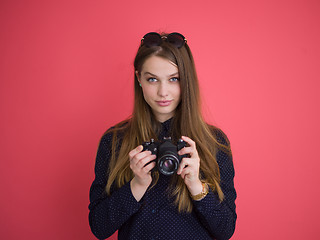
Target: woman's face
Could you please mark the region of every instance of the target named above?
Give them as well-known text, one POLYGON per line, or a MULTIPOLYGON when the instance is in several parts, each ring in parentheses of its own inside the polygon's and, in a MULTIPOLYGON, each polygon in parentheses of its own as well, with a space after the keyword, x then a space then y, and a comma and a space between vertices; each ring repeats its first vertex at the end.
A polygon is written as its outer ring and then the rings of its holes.
POLYGON ((135 72, 141 85, 145 101, 149 104, 155 116, 158 121, 163 122, 169 119, 174 116, 176 108, 180 102, 180 89, 179 74, 177 66, 173 63, 167 59, 156 56, 150 56, 144 63, 142 67, 141 73, 135 72))

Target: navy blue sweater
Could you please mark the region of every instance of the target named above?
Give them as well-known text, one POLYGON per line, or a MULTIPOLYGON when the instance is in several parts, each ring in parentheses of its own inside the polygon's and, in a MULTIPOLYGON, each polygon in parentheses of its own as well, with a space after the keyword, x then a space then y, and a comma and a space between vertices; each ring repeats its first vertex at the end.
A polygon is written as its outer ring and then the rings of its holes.
MULTIPOLYGON (((235 210, 235 205, 236 193, 233 182, 234 172, 232 157, 220 150, 217 152, 217 161, 219 165, 221 181, 221 187, 225 197, 224 201, 220 202, 217 194, 210 190, 209 194, 203 199, 199 201, 193 201, 193 211, 190 213, 179 213, 167 191, 171 176, 160 175, 159 180, 155 186, 147 191, 142 199, 138 203, 133 196, 131 191, 129 182, 119 189, 114 190, 110 196, 106 196, 105 189, 107 178, 107 170, 111 153, 112 134, 108 133, 102 137, 97 154, 95 168, 95 178, 90 189, 89 222, 93 234, 99 239, 106 239, 118 230, 118 239, 135 239, 139 240, 148 239, 162 239, 166 240, 175 239, 197 239, 201 240, 210 239, 229 239, 233 235, 237 216, 235 210)), ((162 128, 159 137, 169 136, 171 119, 161 124, 162 128)), ((223 143, 225 136, 222 132, 219 135, 223 143)))

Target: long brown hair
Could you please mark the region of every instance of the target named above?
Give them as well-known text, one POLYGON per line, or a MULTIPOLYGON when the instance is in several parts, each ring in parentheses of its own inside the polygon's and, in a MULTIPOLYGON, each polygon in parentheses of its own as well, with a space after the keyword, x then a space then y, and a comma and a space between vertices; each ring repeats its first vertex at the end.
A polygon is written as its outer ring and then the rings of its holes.
MULTIPOLYGON (((219 148, 228 153, 231 153, 229 143, 223 144, 219 141, 214 133, 216 128, 206 123, 203 118, 201 112, 199 86, 196 72, 193 57, 187 43, 179 49, 164 41, 160 46, 146 47, 142 45, 139 48, 134 61, 134 70, 140 73, 143 65, 147 58, 154 56, 162 57, 176 64, 178 68, 179 74, 181 93, 181 101, 177 108, 172 121, 172 137, 174 141, 181 136, 188 136, 196 143, 197 149, 200 159, 200 177, 202 181, 208 183, 212 190, 217 192, 221 202, 224 197, 220 185, 220 176, 219 167, 216 160, 216 154, 219 148)), ((142 90, 135 74, 134 79, 134 108, 132 117, 118 124, 113 128, 108 131, 113 133, 112 148, 112 158, 111 156, 108 172, 108 179, 106 187, 106 193, 111 194, 111 186, 119 188, 131 180, 134 176, 129 166, 129 158, 128 153, 143 142, 148 141, 152 138, 157 139, 160 124, 155 118, 150 107, 144 99, 142 90), (119 133, 122 133, 122 137, 118 137, 119 133)), ((192 202, 187 188, 183 180, 180 176, 175 175, 172 179, 171 189, 171 193, 175 198, 175 203, 178 207, 179 211, 192 212, 192 202)), ((159 174, 153 174, 153 183, 156 184, 159 174)))

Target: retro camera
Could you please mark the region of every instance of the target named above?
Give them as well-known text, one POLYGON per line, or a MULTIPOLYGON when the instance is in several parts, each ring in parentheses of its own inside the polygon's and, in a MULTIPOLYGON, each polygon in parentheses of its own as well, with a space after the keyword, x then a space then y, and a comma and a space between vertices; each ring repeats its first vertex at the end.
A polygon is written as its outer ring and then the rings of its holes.
POLYGON ((186 154, 180 156, 177 152, 183 148, 187 145, 187 143, 181 139, 178 140, 177 145, 174 145, 171 140, 171 138, 164 138, 163 140, 159 142, 155 142, 154 139, 151 139, 150 142, 146 142, 142 144, 143 146, 143 151, 151 151, 151 153, 156 155, 156 159, 154 160, 156 163, 156 167, 160 173, 164 174, 165 175, 171 175, 175 173, 178 169, 180 163, 183 158, 188 156, 186 154))

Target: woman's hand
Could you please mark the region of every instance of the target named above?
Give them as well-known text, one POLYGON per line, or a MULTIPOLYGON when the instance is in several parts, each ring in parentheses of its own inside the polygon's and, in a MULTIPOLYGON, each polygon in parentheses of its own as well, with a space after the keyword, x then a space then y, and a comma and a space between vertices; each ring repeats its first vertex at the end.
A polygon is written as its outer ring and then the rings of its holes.
POLYGON ((191 195, 196 195, 202 192, 202 184, 199 178, 200 160, 199 156, 197 151, 195 142, 189 138, 182 135, 182 139, 190 145, 187 147, 182 148, 178 153, 180 155, 188 154, 191 157, 187 158, 183 158, 178 169, 177 174, 182 176, 181 177, 183 178, 186 185, 191 195))
POLYGON ((155 167, 155 162, 148 163, 151 161, 155 159, 157 157, 154 155, 152 155, 150 151, 143 151, 142 153, 143 147, 144 146, 140 145, 138 147, 129 152, 130 167, 134 174, 134 178, 132 179, 130 184, 132 193, 136 200, 139 201, 143 196, 145 192, 151 183, 152 181, 151 173, 151 169, 155 167))

